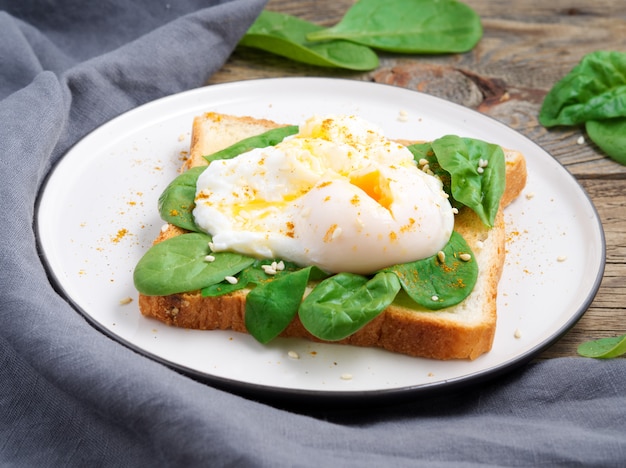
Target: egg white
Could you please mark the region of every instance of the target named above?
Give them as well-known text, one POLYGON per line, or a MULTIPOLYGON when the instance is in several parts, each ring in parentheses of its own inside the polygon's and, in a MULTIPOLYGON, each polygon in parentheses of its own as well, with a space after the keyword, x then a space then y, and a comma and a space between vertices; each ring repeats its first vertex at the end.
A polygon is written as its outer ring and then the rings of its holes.
POLYGON ((279 258, 303 265, 315 265, 329 272, 348 272, 368 274, 390 265, 421 259, 435 254, 445 246, 454 228, 454 215, 440 180, 419 170, 408 148, 386 139, 378 128, 355 116, 313 117, 300 126, 300 132, 273 147, 256 149, 232 159, 212 162, 198 178, 194 213, 196 225, 212 235, 214 251, 233 251, 261 258, 279 258))

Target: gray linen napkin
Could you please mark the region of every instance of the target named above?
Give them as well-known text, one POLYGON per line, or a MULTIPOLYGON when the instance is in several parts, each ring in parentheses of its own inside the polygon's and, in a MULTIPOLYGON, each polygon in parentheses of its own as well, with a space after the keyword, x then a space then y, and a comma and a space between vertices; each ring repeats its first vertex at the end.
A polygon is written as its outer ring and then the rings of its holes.
POLYGON ((307 410, 306 402, 287 411, 215 389, 193 380, 133 352, 92 328, 52 287, 37 252, 33 226, 36 196, 47 173, 72 144, 105 121, 144 102, 201 85, 223 64, 239 38, 264 6, 264 0, 200 1, 107 0, 99 2, 21 0, 17 2, 0 0, 0 211, 0 459, 1 466, 355 466, 440 466, 561 464, 566 465, 616 465, 626 461, 626 361, 599 362, 579 359, 565 359, 529 365, 506 377, 439 398, 355 409, 341 408, 307 410))

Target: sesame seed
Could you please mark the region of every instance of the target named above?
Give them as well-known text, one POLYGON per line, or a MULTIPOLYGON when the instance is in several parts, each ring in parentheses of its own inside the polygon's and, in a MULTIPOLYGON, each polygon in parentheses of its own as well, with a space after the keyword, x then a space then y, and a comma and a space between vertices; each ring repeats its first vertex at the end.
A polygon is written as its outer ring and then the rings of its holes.
POLYGON ((477 249, 481 249, 485 246, 484 245, 483 241, 479 241, 481 240, 477 241, 475 246, 477 249))
POLYGON ((443 251, 439 251, 437 254, 437 257, 440 262, 443 263, 445 262, 445 253, 443 251))
POLYGON ((277 272, 275 268, 274 268, 270 265, 262 265, 261 267, 266 274, 271 275, 275 275, 277 272))
POLYGON ((283 260, 279 261, 276 267, 276 270, 279 271, 283 271, 285 269, 285 265, 283 261, 281 261, 283 260))
POLYGON ((462 261, 467 262, 470 260, 471 260, 471 255, 468 253, 463 253, 459 255, 459 257, 462 261))
POLYGON ((206 255, 208 256, 205 256, 204 260, 207 262, 214 262, 215 260, 215 256, 211 255, 206 255))
POLYGON ((557 259, 558 262, 563 262, 567 260, 567 256, 561 255, 563 256, 558 256, 557 259))
POLYGON ((477 171, 480 175, 481 174, 484 172, 484 168, 479 166, 477 169, 477 171))
POLYGON ((343 373, 340 378, 343 380, 352 380, 353 377, 352 374, 348 373, 343 373))
POLYGON ((457 208, 453 207, 452 209, 452 213, 456 215, 457 213, 458 215, 459 211, 457 208))
POLYGON ((428 160, 424 158, 421 158, 418 163, 419 163, 420 166, 423 166, 428 164, 428 160))
POLYGON ((238 280, 236 277, 232 276, 225 276, 224 280, 225 279, 228 283, 235 285, 233 284, 237 284, 238 280))
POLYGON ((402 122, 405 122, 409 120, 409 115, 407 111, 405 110, 400 110, 398 115, 397 119, 402 122))
POLYGON ((331 237, 333 240, 338 238, 340 237, 342 233, 342 229, 341 227, 337 227, 332 233, 332 235, 331 237))
POLYGON ((431 298, 431 300, 435 302, 438 301, 439 301, 439 297, 437 295, 433 295, 431 298))
POLYGON ((162 232, 168 231, 167 230, 169 226, 168 224, 163 224, 160 230, 162 232))
POLYGON ((583 145, 585 143, 585 139, 584 136, 581 135, 577 140, 577 144, 579 145, 583 145))
POLYGON ((129 304, 134 300, 130 297, 126 297, 122 299, 119 302, 120 305, 125 305, 129 304))
POLYGON ((522 335, 522 334, 519 328, 514 331, 514 336, 516 339, 520 339, 522 335))
POLYGON ((479 167, 480 167, 484 168, 488 166, 489 161, 481 158, 480 160, 479 158, 479 167))
POLYGON ((209 249, 212 251, 214 251, 214 244, 213 242, 209 242, 208 245, 209 249))
POLYGON ((298 353, 292 350, 288 351, 288 357, 292 359, 299 359, 300 357, 298 353))
POLYGON ((530 199, 534 198, 535 194, 532 192, 530 192, 525 195, 525 196, 527 200, 532 200, 530 199))

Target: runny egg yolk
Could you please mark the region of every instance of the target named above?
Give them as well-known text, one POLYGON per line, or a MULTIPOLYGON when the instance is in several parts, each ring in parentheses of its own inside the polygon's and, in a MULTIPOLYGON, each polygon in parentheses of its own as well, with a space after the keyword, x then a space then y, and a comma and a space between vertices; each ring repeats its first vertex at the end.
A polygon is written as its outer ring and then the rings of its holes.
POLYGON ((390 188, 389 180, 382 176, 382 175, 379 170, 368 171, 370 172, 350 174, 350 182, 354 185, 360 188, 370 197, 384 207, 388 209, 393 201, 393 195, 390 188))
POLYGON ((299 133, 272 147, 256 149, 229 160, 214 161, 198 178, 194 214, 196 225, 212 235, 214 251, 233 251, 261 258, 278 258, 304 265, 315 265, 329 272, 348 272, 367 274, 389 265, 408 262, 434 255, 446 245, 454 225, 454 215, 440 181, 417 168, 409 149, 386 139, 378 128, 355 116, 332 116, 327 117, 313 117, 300 126, 299 133))

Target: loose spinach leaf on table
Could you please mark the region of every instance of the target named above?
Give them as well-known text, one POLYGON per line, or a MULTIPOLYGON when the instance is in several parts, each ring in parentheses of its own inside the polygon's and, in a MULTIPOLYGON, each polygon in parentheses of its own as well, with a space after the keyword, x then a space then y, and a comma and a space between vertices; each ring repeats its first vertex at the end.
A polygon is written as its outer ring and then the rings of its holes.
POLYGON ((596 143, 598 147, 614 160, 622 165, 626 165, 626 117, 601 120, 591 120, 586 122, 585 127, 587 133, 591 140, 596 143))
POLYGON ((599 120, 617 117, 626 117, 626 53, 606 51, 597 51, 586 55, 569 73, 555 84, 545 97, 539 115, 540 123, 547 127, 562 125, 578 125, 590 120, 599 120))
POLYGON ((350 8, 340 22, 331 28, 309 33, 306 37, 311 41, 321 41, 335 39, 343 39, 382 50, 401 53, 447 53, 464 52, 472 49, 482 36, 482 25, 479 17, 473 9, 463 3, 453 0, 359 0, 350 8))
POLYGON ((626 53, 613 51, 595 51, 583 57, 579 64, 553 86, 544 99, 539 115, 539 122, 546 127, 562 125, 573 126, 584 124, 588 135, 609 157, 622 164, 626 164, 626 122, 626 53))
POLYGON ((438 310, 456 305, 464 300, 473 291, 478 275, 478 267, 471 250, 469 246, 460 234, 453 232, 450 240, 443 250, 444 256, 443 260, 436 255, 418 261, 392 266, 382 270, 394 273, 399 279, 403 289, 414 302, 430 310, 438 310), (460 255, 470 255, 464 261, 460 255))
POLYGON ((377 67, 379 63, 378 55, 368 47, 343 40, 336 40, 314 43, 307 40, 307 34, 319 31, 322 27, 290 15, 264 10, 240 41, 239 45, 261 49, 297 61, 318 66, 342 68, 361 71, 371 70, 377 67))
POLYGON ((392 303, 401 287, 400 283, 395 274, 381 271, 370 279, 364 276, 350 273, 339 273, 320 282, 310 294, 305 297, 300 306, 299 317, 305 328, 315 336, 323 340, 334 341, 342 339, 352 334, 380 314, 386 307, 392 303))
POLYGON ((195 232, 183 234, 153 245, 144 255, 136 265, 133 276, 135 287, 141 294, 164 296, 173 294, 198 290, 224 280, 225 276, 235 275, 255 261, 251 257, 229 252, 214 253, 215 260, 211 262, 206 262, 205 257, 211 253, 208 244, 211 239, 210 235, 195 232))
POLYGON ((621 335, 623 336, 604 338, 583 343, 578 347, 577 352, 582 356, 586 357, 608 359, 617 357, 626 354, 626 335, 621 335))

